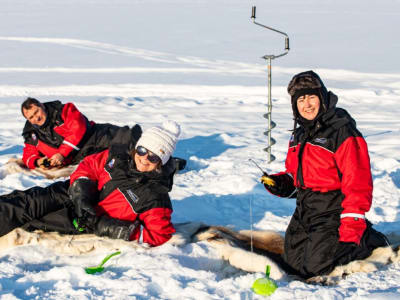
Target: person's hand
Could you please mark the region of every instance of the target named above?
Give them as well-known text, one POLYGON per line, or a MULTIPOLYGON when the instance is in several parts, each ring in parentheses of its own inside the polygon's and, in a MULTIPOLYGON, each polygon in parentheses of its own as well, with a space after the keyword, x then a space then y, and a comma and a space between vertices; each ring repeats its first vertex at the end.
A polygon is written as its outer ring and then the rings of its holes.
POLYGON ((269 175, 264 174, 260 179, 261 183, 263 183, 265 188, 271 193, 274 195, 281 197, 295 197, 296 188, 295 188, 292 177, 285 173, 269 175))
POLYGON ((276 176, 272 175, 263 175, 260 179, 261 183, 263 183, 266 189, 271 193, 275 195, 279 195, 279 179, 278 182, 276 176))
POLYGON ((50 165, 45 163, 46 159, 48 162, 48 158, 46 157, 42 157, 36 160, 36 166, 42 169, 49 169, 50 167, 50 165))
POLYGON ((84 218, 90 216, 96 216, 96 212, 94 207, 98 201, 98 191, 96 182, 93 181, 87 178, 78 178, 70 187, 68 191, 69 198, 73 205, 75 214, 77 218, 84 218))
POLYGON ((271 186, 275 186, 275 181, 270 177, 266 175, 263 175, 260 180, 261 180, 261 182, 265 185, 271 186))
POLYGON ((62 154, 58 153, 54 154, 49 160, 50 160, 50 164, 52 167, 61 166, 64 161, 64 158, 62 154))

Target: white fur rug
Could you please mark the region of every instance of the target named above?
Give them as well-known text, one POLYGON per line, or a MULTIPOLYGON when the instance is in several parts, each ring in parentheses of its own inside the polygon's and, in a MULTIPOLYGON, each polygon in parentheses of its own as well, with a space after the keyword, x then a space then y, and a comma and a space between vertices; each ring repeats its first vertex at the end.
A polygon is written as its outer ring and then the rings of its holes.
MULTIPOLYGON (((251 251, 245 246, 251 241, 256 249, 270 253, 281 254, 283 250, 283 236, 271 231, 244 231, 236 232, 224 227, 206 225, 202 223, 190 222, 186 223, 174 224, 177 231, 167 243, 172 245, 179 246, 194 242, 205 241, 218 250, 221 258, 227 261, 233 266, 248 272, 265 272, 266 265, 271 265, 270 277, 275 280, 279 280, 287 276, 278 263, 266 255, 261 255, 251 251)), ((64 235, 54 232, 45 232, 41 231, 29 232, 18 228, 0 238, 0 251, 23 245, 40 245, 52 250, 55 254, 79 255, 101 251, 114 251, 126 249, 141 249, 148 250, 152 249, 148 245, 96 236, 91 234, 75 235, 64 235)), ((358 272, 372 272, 390 263, 396 263, 400 261, 400 255, 398 247, 394 250, 390 247, 376 248, 371 256, 364 260, 352 262, 346 265, 336 267, 329 275, 313 277, 306 282, 317 284, 332 285, 336 284, 347 275, 358 272)))
POLYGON ((69 177, 72 172, 76 169, 77 165, 72 165, 60 168, 55 168, 47 170, 39 168, 31 169, 27 168, 23 162, 21 158, 10 158, 8 162, 5 165, 5 172, 8 174, 19 173, 23 173, 29 175, 43 176, 49 179, 54 179, 64 177, 69 177))

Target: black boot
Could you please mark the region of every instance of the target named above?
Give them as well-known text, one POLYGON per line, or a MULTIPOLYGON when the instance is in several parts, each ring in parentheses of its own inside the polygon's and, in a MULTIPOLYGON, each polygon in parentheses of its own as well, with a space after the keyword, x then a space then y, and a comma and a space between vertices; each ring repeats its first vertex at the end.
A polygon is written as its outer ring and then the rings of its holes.
POLYGON ((140 220, 135 220, 134 222, 126 221, 108 217, 109 216, 101 216, 97 218, 94 229, 94 233, 99 236, 105 236, 114 239, 121 239, 129 242, 129 237, 140 224, 140 220))

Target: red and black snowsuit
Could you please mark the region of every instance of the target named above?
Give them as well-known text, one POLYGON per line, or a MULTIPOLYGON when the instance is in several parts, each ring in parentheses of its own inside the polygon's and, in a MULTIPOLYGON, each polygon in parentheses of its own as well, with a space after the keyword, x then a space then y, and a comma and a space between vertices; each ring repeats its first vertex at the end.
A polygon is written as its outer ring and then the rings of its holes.
MULTIPOLYGON (((175 170, 175 165, 172 159, 163 166, 161 171, 143 172, 138 172, 129 150, 134 149, 134 144, 130 146, 123 144, 113 144, 110 148, 102 152, 88 156, 80 163, 77 169, 70 177, 71 185, 80 178, 87 178, 97 183, 99 194, 99 198, 95 208, 98 215, 105 215, 114 218, 133 222, 138 219, 143 227, 143 242, 147 243, 153 246, 161 245, 170 239, 175 230, 171 222, 172 206, 168 193, 172 187, 172 177, 175 170)), ((130 237, 130 240, 138 240, 141 234, 139 225, 130 237)))
POLYGON ((296 208, 286 232, 284 259, 289 266, 297 273, 305 278, 328 273, 337 265, 347 263, 352 260, 365 258, 370 255, 375 247, 387 245, 384 236, 372 229, 370 223, 366 220, 364 215, 370 208, 372 200, 372 179, 367 145, 363 137, 356 127, 356 123, 345 110, 335 107, 338 99, 332 92, 328 92, 319 77, 314 72, 309 72, 308 76, 313 76, 319 80, 322 87, 319 96, 321 103, 321 112, 313 122, 302 121, 297 112, 296 103, 293 103, 294 114, 300 125, 293 133, 291 137, 285 165, 287 171, 271 176, 277 183, 277 187, 270 191, 281 197, 297 197, 296 208))
POLYGON ((70 103, 62 104, 59 100, 55 101, 43 103, 47 115, 45 123, 41 126, 34 126, 27 120, 22 134, 24 138, 23 161, 28 168, 33 169, 36 167, 36 160, 44 156, 51 158, 54 154, 59 153, 65 158, 64 164, 74 164, 79 162, 87 155, 103 150, 107 148, 113 132, 120 127, 108 124, 95 124, 78 111, 74 104, 70 103))
MULTIPOLYGON (((141 134, 141 127, 137 125, 131 129, 126 126, 117 131, 112 141, 109 149, 86 157, 71 176, 71 184, 85 177, 96 183, 99 193, 94 193, 91 201, 99 217, 105 215, 115 219, 131 221, 139 220, 143 228, 143 241, 153 246, 158 246, 169 240, 175 230, 171 222, 172 206, 168 193, 171 189, 173 184, 173 176, 176 170, 176 163, 173 157, 166 164, 162 166, 161 171, 143 172, 137 171, 133 160, 130 154, 141 134)), ((61 233, 77 234, 82 233, 73 226, 73 220, 76 216, 69 191, 70 180, 56 182, 46 187, 35 187, 22 191, 15 191, 9 194, 0 196, 0 236, 4 235, 17 227, 24 227, 29 230, 41 229, 48 231, 57 231, 61 233)), ((138 240, 140 236, 140 226, 137 226, 129 239, 138 240)), ((95 226, 87 226, 84 233, 96 233, 95 226)))

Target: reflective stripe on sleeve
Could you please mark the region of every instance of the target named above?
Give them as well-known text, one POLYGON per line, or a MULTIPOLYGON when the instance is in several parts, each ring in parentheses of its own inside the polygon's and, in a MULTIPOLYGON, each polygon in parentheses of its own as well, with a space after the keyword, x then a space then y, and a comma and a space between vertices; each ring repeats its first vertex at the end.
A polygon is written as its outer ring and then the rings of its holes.
POLYGON ((356 218, 365 219, 365 216, 363 214, 353 213, 344 213, 346 214, 342 214, 341 213, 340 218, 351 217, 356 218))
POLYGON ((32 158, 36 156, 35 154, 33 155, 31 155, 27 160, 26 166, 27 165, 28 166, 31 159, 32 158))
POLYGON ((81 149, 71 143, 67 141, 64 140, 62 143, 67 145, 78 151, 81 149))

